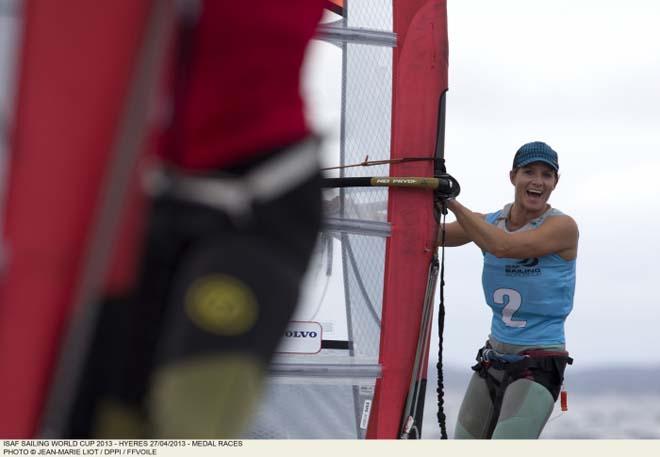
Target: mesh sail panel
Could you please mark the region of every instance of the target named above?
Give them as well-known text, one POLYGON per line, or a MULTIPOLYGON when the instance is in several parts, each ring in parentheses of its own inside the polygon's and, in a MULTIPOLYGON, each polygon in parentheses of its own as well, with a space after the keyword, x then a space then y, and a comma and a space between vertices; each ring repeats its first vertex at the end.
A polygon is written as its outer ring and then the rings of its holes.
MULTIPOLYGON (((262 401, 246 438, 306 438, 345 439, 365 438, 376 379, 380 376, 379 349, 386 241, 390 230, 387 215, 387 188, 328 189, 324 194, 326 224, 319 238, 303 289, 300 304, 274 362, 262 401)), ((370 44, 358 39, 356 43, 349 37, 338 44, 337 52, 342 52, 342 69, 328 69, 337 73, 342 85, 342 99, 335 108, 341 112, 340 141, 336 148, 334 164, 350 164, 368 160, 388 159, 390 155, 392 88, 392 47, 378 43, 370 44)), ((359 32, 366 30, 392 35, 392 0, 350 0, 345 7, 345 19, 336 27, 359 32)), ((389 166, 341 169, 341 176, 388 176, 389 166)))

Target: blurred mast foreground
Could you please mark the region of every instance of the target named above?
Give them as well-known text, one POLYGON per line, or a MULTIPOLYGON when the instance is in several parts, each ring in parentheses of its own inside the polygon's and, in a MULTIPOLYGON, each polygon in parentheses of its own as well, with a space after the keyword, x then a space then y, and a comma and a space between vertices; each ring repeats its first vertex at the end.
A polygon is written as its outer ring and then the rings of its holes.
POLYGON ((25 0, 20 9, 22 24, 14 110, 4 214, 3 241, 7 256, 0 285, 0 435, 6 438, 26 438, 36 436, 47 414, 59 416, 67 414, 56 407, 69 408, 93 326, 95 306, 107 286, 112 243, 116 238, 129 189, 135 190, 135 168, 145 138, 148 100, 159 74, 170 14, 166 1, 119 0, 91 2, 84 0, 67 1, 25 0), (56 373, 66 366, 66 373, 56 373))

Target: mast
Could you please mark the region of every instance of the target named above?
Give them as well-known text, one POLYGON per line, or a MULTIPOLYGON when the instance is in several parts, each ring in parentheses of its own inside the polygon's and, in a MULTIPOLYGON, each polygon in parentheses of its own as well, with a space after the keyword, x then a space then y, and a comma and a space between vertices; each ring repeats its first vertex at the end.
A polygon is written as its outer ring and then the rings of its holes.
MULTIPOLYGON (((384 375, 377 382, 372 415, 367 436, 371 438, 394 438, 398 436, 401 418, 411 378, 423 309, 429 265, 435 251, 435 237, 438 229, 433 214, 433 197, 431 192, 418 192, 402 189, 391 189, 388 204, 392 234, 387 240, 380 359, 384 375)), ((392 159, 419 156, 434 157, 438 116, 438 101, 448 85, 448 50, 446 0, 394 0, 394 31, 397 35, 398 44, 394 51, 392 118, 392 159)), ((434 176, 433 162, 403 162, 391 166, 391 176, 434 176)))

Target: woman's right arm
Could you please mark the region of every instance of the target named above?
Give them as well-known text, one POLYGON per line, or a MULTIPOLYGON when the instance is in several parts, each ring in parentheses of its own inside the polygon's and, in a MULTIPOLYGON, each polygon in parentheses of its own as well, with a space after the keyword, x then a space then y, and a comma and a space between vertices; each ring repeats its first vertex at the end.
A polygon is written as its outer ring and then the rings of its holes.
MULTIPOLYGON (((467 233, 459 223, 456 221, 445 224, 445 244, 444 242, 445 247, 455 247, 464 245, 474 241, 467 233)), ((439 248, 442 244, 442 234, 441 227, 439 227, 437 236, 436 245, 439 248)), ((485 214, 477 213, 480 217, 485 218, 485 214)))
MULTIPOLYGON (((464 245, 472 241, 472 240, 458 222, 453 222, 445 224, 444 245, 446 247, 454 247, 464 245)), ((438 247, 442 246, 442 235, 441 227, 439 227, 436 244, 438 247)))

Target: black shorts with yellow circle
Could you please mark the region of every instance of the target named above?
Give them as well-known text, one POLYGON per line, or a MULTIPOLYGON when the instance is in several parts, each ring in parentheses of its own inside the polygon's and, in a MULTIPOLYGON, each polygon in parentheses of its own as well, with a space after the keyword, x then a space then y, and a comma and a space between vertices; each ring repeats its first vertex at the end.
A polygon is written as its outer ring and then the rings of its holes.
POLYGON ((321 224, 321 174, 316 173, 272 200, 254 202, 248 216, 237 220, 221 210, 163 193, 152 199, 144 248, 136 289, 129 296, 109 298, 103 309, 91 355, 87 362, 86 379, 70 421, 69 436, 88 437, 94 411, 101 400, 108 398, 143 411, 153 372, 162 366, 192 357, 225 352, 244 352, 268 365, 298 301, 299 289, 311 256, 321 224))

